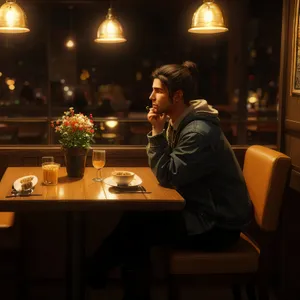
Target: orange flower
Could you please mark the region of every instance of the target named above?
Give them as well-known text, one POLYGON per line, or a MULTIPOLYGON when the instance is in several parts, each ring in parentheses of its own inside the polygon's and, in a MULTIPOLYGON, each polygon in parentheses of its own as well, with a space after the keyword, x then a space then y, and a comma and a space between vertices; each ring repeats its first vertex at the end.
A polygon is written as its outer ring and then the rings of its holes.
POLYGON ((81 113, 75 113, 73 108, 71 106, 69 110, 64 112, 63 116, 55 121, 51 121, 51 127, 55 127, 55 132, 59 133, 60 137, 59 141, 62 146, 67 148, 76 147, 81 147, 87 149, 89 148, 92 142, 94 142, 93 138, 95 130, 94 129, 94 123, 92 119, 92 115, 90 115, 90 118, 81 113))

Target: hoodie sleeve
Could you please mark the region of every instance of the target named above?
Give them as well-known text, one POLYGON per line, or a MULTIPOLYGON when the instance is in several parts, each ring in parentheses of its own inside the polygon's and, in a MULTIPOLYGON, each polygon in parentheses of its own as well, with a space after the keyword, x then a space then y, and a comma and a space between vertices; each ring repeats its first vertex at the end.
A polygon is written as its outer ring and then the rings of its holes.
POLYGON ((216 147, 214 147, 213 142, 207 133, 203 132, 187 132, 186 133, 182 132, 175 148, 171 149, 168 144, 164 134, 153 136, 148 135, 148 141, 147 150, 149 165, 161 185, 166 186, 173 186, 177 187, 188 184, 199 179, 205 175, 212 173, 215 169, 217 165, 216 147))

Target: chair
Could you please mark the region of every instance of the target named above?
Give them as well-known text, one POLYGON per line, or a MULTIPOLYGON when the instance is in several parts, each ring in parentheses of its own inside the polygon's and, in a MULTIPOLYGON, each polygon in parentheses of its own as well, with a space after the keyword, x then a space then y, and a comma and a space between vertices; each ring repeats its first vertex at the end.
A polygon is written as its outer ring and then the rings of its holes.
MULTIPOLYGON (((249 300, 257 299, 254 284, 257 283, 259 294, 259 299, 268 299, 268 297, 265 280, 266 276, 262 267, 264 260, 265 250, 270 239, 264 239, 266 245, 260 245, 260 247, 244 233, 242 233, 239 240, 236 245, 226 251, 219 252, 181 251, 173 250, 170 255, 169 268, 169 298, 173 300, 178 298, 178 284, 177 279, 189 276, 195 278, 195 275, 208 280, 216 284, 216 278, 220 278, 223 283, 225 279, 232 286, 233 298, 236 300, 241 299, 241 292, 240 288, 241 284, 245 284, 247 296, 249 300)), ((247 149, 245 157, 243 172, 250 197, 254 207, 256 225, 261 233, 266 237, 271 237, 277 228, 279 216, 283 195, 287 181, 291 162, 290 158, 284 154, 263 146, 253 145, 247 149)))

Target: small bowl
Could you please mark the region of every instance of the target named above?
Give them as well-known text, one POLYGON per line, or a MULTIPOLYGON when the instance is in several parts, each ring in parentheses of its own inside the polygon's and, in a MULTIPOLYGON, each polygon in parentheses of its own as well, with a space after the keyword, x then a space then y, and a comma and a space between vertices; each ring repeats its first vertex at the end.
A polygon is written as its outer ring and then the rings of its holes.
POLYGON ((116 183, 118 185, 129 185, 133 179, 135 174, 135 173, 128 171, 116 171, 112 172, 113 179, 116 183))

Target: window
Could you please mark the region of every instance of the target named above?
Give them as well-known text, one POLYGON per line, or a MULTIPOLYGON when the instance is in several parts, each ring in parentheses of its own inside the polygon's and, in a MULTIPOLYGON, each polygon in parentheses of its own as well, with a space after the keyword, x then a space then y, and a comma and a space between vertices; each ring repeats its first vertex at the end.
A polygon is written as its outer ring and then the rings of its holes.
POLYGON ((169 63, 180 63, 187 59, 197 63, 200 72, 199 87, 199 96, 206 99, 219 110, 222 127, 231 144, 238 143, 237 133, 240 122, 246 123, 247 143, 276 143, 277 120, 277 92, 278 86, 281 16, 281 4, 276 3, 276 9, 272 10, 256 9, 258 1, 252 0, 249 28, 248 52, 248 94, 246 119, 240 119, 237 107, 239 91, 234 92, 233 99, 229 99, 228 86, 228 62, 231 54, 228 50, 228 34, 213 36, 202 36, 188 34, 186 26, 190 21, 194 7, 185 3, 170 1, 160 2, 160 8, 152 2, 127 4, 119 2, 115 3, 114 12, 123 26, 128 42, 123 44, 108 45, 94 44, 97 28, 104 19, 108 8, 108 3, 99 1, 75 4, 40 2, 22 5, 27 14, 31 32, 23 35, 0 35, 0 144, 57 144, 57 138, 49 126, 50 120, 55 119, 71 106, 79 111, 93 114, 99 129, 96 138, 96 143, 114 145, 146 145, 146 134, 151 128, 146 119, 146 108, 152 85, 150 74, 158 66, 169 63), (75 49, 68 49, 65 44, 69 36, 75 38, 75 49))

